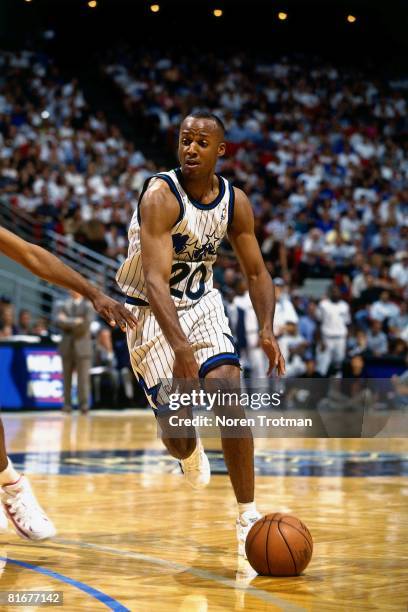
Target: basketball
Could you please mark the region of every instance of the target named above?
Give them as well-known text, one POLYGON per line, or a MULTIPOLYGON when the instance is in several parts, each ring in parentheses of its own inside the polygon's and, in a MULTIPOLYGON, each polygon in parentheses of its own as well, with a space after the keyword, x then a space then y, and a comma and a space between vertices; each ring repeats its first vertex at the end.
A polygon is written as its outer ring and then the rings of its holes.
POLYGON ((301 574, 309 563, 312 556, 313 546, 312 537, 307 527, 296 517, 279 513, 265 515, 254 524, 248 534, 246 541, 246 552, 249 563, 260 575, 281 576, 295 576, 301 574))

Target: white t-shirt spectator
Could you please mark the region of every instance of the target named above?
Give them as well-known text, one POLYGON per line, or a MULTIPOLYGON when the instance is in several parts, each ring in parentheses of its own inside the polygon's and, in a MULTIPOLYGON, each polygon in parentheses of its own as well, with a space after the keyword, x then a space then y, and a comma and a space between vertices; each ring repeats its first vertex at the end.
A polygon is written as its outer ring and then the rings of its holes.
POLYGON ((274 320, 273 328, 276 335, 280 334, 283 328, 286 323, 293 323, 298 324, 298 316, 294 307, 288 295, 283 293, 276 302, 274 320))
POLYGON ((317 317, 321 322, 321 330, 323 335, 330 337, 343 337, 347 336, 347 326, 350 322, 350 311, 349 306, 343 299, 335 302, 326 298, 320 301, 317 311, 317 317))
POLYGON ((316 254, 320 255, 323 254, 325 246, 325 239, 323 234, 320 234, 317 238, 317 234, 309 234, 304 241, 303 250, 304 254, 316 254))
POLYGON ((361 224, 361 222, 358 218, 354 218, 347 215, 342 217, 340 223, 340 227, 341 233, 350 237, 358 231, 361 224))
POLYGON ((291 205, 292 209, 294 212, 298 212, 301 208, 305 206, 307 202, 307 198, 305 194, 294 192, 289 196, 288 201, 291 205))
POLYGON ((406 266, 401 262, 395 262, 390 269, 390 275, 398 284, 401 287, 408 285, 408 266, 406 266))
POLYGON ((385 302, 380 299, 372 304, 370 310, 370 314, 371 318, 381 321, 384 321, 385 319, 398 316, 400 314, 400 310, 398 306, 394 303, 389 301, 385 302))
POLYGON ((320 184, 321 180, 321 179, 320 175, 307 173, 303 173, 299 175, 297 180, 305 185, 305 188, 308 193, 312 192, 318 188, 320 184))
POLYGON ((286 223, 278 218, 275 218, 266 225, 266 231, 273 236, 275 240, 280 241, 284 241, 286 233, 286 223))
POLYGON ((351 286, 351 293, 354 299, 355 298, 359 298, 362 292, 363 291, 367 288, 367 284, 365 276, 361 271, 360 273, 355 276, 352 281, 351 286))
POLYGON ((364 159, 369 159, 375 155, 376 151, 376 149, 374 145, 367 139, 364 140, 364 141, 353 143, 353 146, 356 152, 364 159))
POLYGON ((374 189, 369 189, 361 187, 358 187, 354 189, 353 196, 354 201, 357 201, 364 197, 370 202, 374 202, 378 199, 378 195, 374 189))
POLYGON ((337 158, 338 164, 343 167, 346 167, 350 165, 356 166, 360 165, 360 159, 357 154, 351 151, 352 152, 345 153, 347 152, 340 153, 337 158))

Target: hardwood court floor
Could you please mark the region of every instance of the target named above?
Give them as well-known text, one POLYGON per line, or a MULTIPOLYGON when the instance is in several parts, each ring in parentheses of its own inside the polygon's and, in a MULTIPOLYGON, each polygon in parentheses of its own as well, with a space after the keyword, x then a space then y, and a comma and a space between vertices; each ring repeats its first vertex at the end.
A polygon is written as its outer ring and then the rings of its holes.
MULTIPOLYGON (((0 590, 56 590, 64 592, 64 611, 111 609, 115 610, 183 612, 298 610, 340 611, 363 610, 406 610, 408 585, 408 482, 402 477, 408 457, 408 442, 401 439, 323 439, 257 440, 257 501, 262 512, 283 511, 297 515, 310 527, 314 540, 314 556, 304 575, 292 579, 269 578, 251 575, 247 564, 237 564, 234 530, 235 512, 234 499, 218 453, 217 441, 204 441, 216 473, 205 491, 191 492, 167 456, 161 453, 161 442, 157 440, 154 421, 150 414, 127 413, 84 416, 40 415, 4 415, 9 451, 16 463, 29 474, 37 494, 58 527, 58 538, 40 545, 21 540, 12 532, 0 536, 0 590)), ((36 606, 19 609, 41 610, 36 606)))

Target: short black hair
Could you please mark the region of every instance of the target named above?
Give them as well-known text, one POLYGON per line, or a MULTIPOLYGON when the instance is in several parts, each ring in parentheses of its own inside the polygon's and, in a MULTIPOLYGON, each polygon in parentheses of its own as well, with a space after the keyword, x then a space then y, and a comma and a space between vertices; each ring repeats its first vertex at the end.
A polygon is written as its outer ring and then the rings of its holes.
POLYGON ((189 117, 196 119, 208 119, 214 121, 219 129, 221 130, 223 137, 226 131, 225 126, 221 119, 215 114, 209 111, 205 110, 199 110, 187 114, 184 118, 183 121, 189 117))

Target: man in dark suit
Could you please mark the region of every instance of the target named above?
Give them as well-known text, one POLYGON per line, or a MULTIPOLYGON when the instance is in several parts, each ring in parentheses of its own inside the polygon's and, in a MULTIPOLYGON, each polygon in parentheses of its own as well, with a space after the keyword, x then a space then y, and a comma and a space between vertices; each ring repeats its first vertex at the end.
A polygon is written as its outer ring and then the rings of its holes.
POLYGON ((71 412, 71 406, 72 376, 75 369, 77 371, 78 381, 78 404, 81 412, 86 413, 89 408, 90 380, 90 369, 92 365, 92 349, 91 326, 93 319, 93 312, 92 305, 79 294, 74 291, 70 291, 70 298, 64 302, 60 302, 57 306, 56 322, 63 334, 59 349, 62 358, 64 383, 64 412, 71 412))

